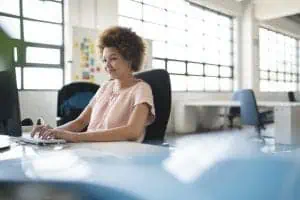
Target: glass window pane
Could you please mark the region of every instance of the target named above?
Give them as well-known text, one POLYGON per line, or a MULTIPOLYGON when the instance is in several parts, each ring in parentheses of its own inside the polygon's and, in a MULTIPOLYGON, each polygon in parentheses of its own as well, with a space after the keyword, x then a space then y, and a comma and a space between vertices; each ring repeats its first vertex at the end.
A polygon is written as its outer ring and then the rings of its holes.
POLYGON ((167 28, 167 37, 168 35, 167 39, 168 43, 173 44, 185 45, 187 42, 187 32, 183 31, 185 30, 180 30, 171 28, 167 28))
POLYGON ((194 47, 188 47, 187 52, 187 58, 189 61, 200 62, 204 62, 205 60, 205 56, 204 52, 202 48, 194 47))
POLYGON ((145 5, 143 8, 143 18, 145 21, 152 22, 158 24, 160 24, 165 25, 166 23, 165 18, 166 20, 166 11, 160 8, 158 8, 150 6, 145 5))
POLYGON ((277 78, 277 76, 275 72, 270 72, 270 79, 272 80, 276 80, 277 78))
POLYGON ((179 60, 186 60, 186 53, 187 51, 185 47, 183 46, 176 45, 172 45, 168 43, 167 46, 167 58, 169 58, 179 60))
POLYGON ((18 47, 14 47, 13 50, 14 51, 13 54, 14 58, 14 62, 17 63, 18 61, 18 56, 19 58, 18 51, 18 47))
POLYGON ((297 81, 297 75, 292 75, 292 81, 295 82, 297 81))
POLYGON ((278 92, 282 91, 286 91, 286 83, 284 82, 278 82, 277 85, 277 90, 278 92))
POLYGON ((224 28, 229 29, 232 27, 232 22, 231 18, 226 16, 220 15, 219 14, 217 18, 218 22, 218 25, 219 23, 220 27, 224 28))
MULTIPOLYGON (((266 70, 270 70, 269 74, 269 78, 272 80, 267 83, 261 80, 261 89, 275 92, 284 91, 294 90, 296 88, 296 84, 290 81, 297 81, 297 72, 298 74, 296 63, 296 39, 276 32, 261 28, 259 29, 260 49, 260 68, 266 70)), ((261 71, 261 79, 264 78, 261 71)))
POLYGON ((27 67, 23 69, 24 71, 24 89, 59 89, 62 87, 63 83, 63 71, 62 69, 54 68, 39 68, 27 67))
POLYGON ((206 63, 215 64, 219 64, 219 54, 217 50, 216 49, 212 49, 210 50, 206 50, 204 51, 205 55, 205 58, 204 56, 206 63))
POLYGON ((121 15, 131 17, 138 19, 142 19, 142 4, 140 3, 129 0, 119 0, 118 3, 118 13, 121 15))
POLYGON ((186 6, 188 6, 186 1, 182 0, 166 0, 167 9, 178 13, 185 13, 186 9, 186 6))
POLYGON ((6 13, 14 15, 19 15, 17 16, 21 15, 19 13, 20 10, 19 5, 20 7, 19 2, 19 0, 0 0, 0 12, 6 13))
POLYGON ((32 42, 50 44, 58 45, 62 45, 62 26, 60 25, 45 23, 37 22, 26 20, 24 20, 24 35, 25 41, 32 42))
POLYGON ((219 74, 219 70, 218 66, 212 65, 205 65, 205 75, 210 76, 218 76, 219 74))
POLYGON ((119 19, 119 25, 130 28, 139 35, 142 36, 143 36, 143 25, 141 21, 139 20, 132 19, 125 17, 120 16, 119 19))
POLYGON ((186 91, 187 89, 187 78, 186 76, 176 75, 170 75, 171 82, 172 88, 172 90, 177 91, 186 91))
POLYGON ((283 81, 284 79, 284 73, 278 73, 278 80, 283 81))
POLYGON ((185 74, 185 64, 184 62, 168 61, 167 63, 168 67, 167 65, 168 72, 172 73, 185 74))
POLYGON ((181 14, 177 14, 169 12, 167 14, 167 21, 168 27, 172 27, 182 29, 180 30, 184 30, 185 28, 186 19, 184 15, 183 14, 179 15, 181 14))
POLYGON ((1 16, 0 17, 0 24, 3 30, 12 38, 16 39, 20 39, 20 20, 16 18, 1 16))
POLYGON ((268 72, 262 71, 260 73, 260 79, 268 79, 268 72))
POLYGON ((202 20, 204 13, 203 9, 199 7, 193 6, 188 6, 187 11, 188 16, 189 18, 193 18, 199 20, 199 21, 202 20))
POLYGON ((143 23, 144 26, 143 27, 144 37, 148 39, 154 40, 165 41, 167 37, 166 32, 167 31, 165 27, 161 25, 158 25, 150 23, 143 23))
POLYGON ((191 91, 203 91, 204 89, 204 77, 194 76, 189 76, 188 78, 187 76, 188 86, 188 90, 191 91))
POLYGON ((269 81, 269 85, 268 83, 269 86, 268 91, 273 92, 275 92, 279 90, 279 84, 278 86, 279 83, 275 81, 269 81))
POLYGON ((218 30, 218 37, 219 39, 224 41, 228 41, 232 40, 232 35, 233 37, 232 33, 232 29, 228 28, 219 27, 218 30))
POLYGON ((260 80, 260 91, 267 92, 269 87, 269 81, 264 80, 260 80))
POLYGON ((166 6, 166 0, 143 0, 144 3, 150 5, 155 6, 161 8, 165 8, 166 6))
POLYGON ((165 69, 165 61, 163 60, 153 59, 152 62, 152 67, 156 69, 165 69))
POLYGON ((220 90, 225 91, 230 91, 232 90, 233 82, 232 84, 232 79, 228 78, 221 78, 220 81, 220 90))
POLYGON ((222 54, 221 52, 220 56, 220 60, 218 64, 227 66, 231 66, 233 65, 232 61, 233 63, 233 59, 231 54, 222 54))
POLYGON ((215 91, 219 90, 219 79, 215 77, 205 77, 205 89, 209 91, 215 91))
POLYGON ((21 89, 21 80, 22 82, 21 77, 21 68, 20 67, 16 67, 15 69, 16 73, 17 87, 19 89, 21 89))
POLYGON ((34 0, 23 0, 23 13, 24 17, 53 22, 61 23, 62 21, 62 4, 48 1, 34 0))
POLYGON ((152 53, 153 57, 166 58, 166 44, 165 42, 153 41, 152 44, 152 53))
POLYGON ((232 77, 232 71, 230 67, 220 67, 220 76, 223 77, 232 77))
POLYGON ((203 75, 204 71, 203 73, 203 66, 202 64, 192 63, 188 63, 188 68, 187 66, 188 74, 191 75, 203 75))
MULTIPOLYGON (((193 6, 182 0, 139 0, 139 2, 127 0, 119 0, 119 24, 131 27, 142 27, 142 37, 152 40, 152 56, 155 58, 165 58, 169 59, 167 68, 170 73, 187 75, 185 76, 179 76, 182 80, 191 76, 199 76, 203 75, 214 76, 219 79, 220 72, 219 65, 223 67, 221 73, 223 78, 232 78, 233 62, 233 42, 232 40, 233 22, 232 18, 221 15, 213 11, 193 6), (194 62, 205 63, 212 67, 204 70, 204 64, 190 63, 190 61, 194 62), (139 19, 140 20, 129 19, 125 19, 130 17, 139 19)), ((200 81, 195 78, 191 78, 185 85, 182 90, 198 90, 200 88, 195 88, 191 85, 193 81, 200 81)), ((165 68, 165 63, 161 60, 152 61, 153 68, 165 68)), ((206 86, 212 88, 209 90, 220 90, 219 82, 214 86, 206 86)), ((227 91, 229 87, 228 84, 223 89, 227 91)), ((222 81, 228 83, 228 79, 222 81)), ((205 83, 211 79, 206 79, 205 83)))
POLYGON ((60 50, 58 49, 43 48, 31 47, 27 47, 26 50, 26 62, 29 63, 34 63, 51 64, 60 64, 60 50))

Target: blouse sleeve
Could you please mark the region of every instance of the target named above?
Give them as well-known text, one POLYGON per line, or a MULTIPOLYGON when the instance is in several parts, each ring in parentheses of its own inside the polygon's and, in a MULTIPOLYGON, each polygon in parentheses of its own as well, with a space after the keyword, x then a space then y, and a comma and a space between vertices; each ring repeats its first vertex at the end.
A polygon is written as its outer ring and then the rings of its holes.
POLYGON ((148 126, 149 125, 154 122, 155 118, 155 109, 154 105, 153 96, 151 88, 147 83, 143 82, 142 83, 138 88, 137 86, 137 89, 135 93, 134 102, 134 107, 139 104, 143 104, 144 103, 148 105, 149 109, 149 113, 146 125, 148 126))

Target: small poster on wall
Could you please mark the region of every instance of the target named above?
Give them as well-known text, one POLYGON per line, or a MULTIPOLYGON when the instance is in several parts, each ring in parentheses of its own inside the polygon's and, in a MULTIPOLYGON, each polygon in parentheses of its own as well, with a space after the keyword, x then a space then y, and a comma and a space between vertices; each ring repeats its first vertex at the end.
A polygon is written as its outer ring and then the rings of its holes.
POLYGON ((108 80, 108 77, 104 71, 104 69, 101 64, 97 50, 97 38, 100 32, 99 30, 95 29, 91 29, 79 27, 73 27, 73 38, 72 61, 72 66, 71 70, 72 76, 72 81, 84 81, 93 82, 99 84, 103 83, 104 81, 108 80))

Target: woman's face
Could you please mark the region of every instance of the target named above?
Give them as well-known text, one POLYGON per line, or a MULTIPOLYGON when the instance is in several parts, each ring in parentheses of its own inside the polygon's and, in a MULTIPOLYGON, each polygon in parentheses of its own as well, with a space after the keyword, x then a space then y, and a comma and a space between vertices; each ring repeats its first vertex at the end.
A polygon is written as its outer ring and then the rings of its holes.
POLYGON ((105 47, 103 51, 103 61, 105 69, 105 71, 109 74, 112 79, 122 79, 122 77, 129 76, 127 75, 132 74, 132 71, 129 62, 125 60, 121 54, 120 54, 116 48, 112 47, 105 47))

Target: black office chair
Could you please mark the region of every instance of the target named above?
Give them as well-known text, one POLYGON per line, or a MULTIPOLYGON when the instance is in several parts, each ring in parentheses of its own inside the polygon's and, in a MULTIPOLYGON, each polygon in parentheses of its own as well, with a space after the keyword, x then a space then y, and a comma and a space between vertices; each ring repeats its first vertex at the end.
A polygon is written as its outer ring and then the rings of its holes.
POLYGON ((288 98, 290 102, 296 102, 296 100, 294 92, 290 91, 288 93, 288 98))
POLYGON ((64 124, 77 118, 87 105, 96 92, 100 86, 96 84, 92 83, 84 82, 75 82, 64 86, 58 91, 57 110, 57 126, 63 125, 64 124))
POLYGON ((171 109, 171 91, 170 76, 166 70, 158 69, 151 70, 142 72, 135 74, 136 78, 141 79, 148 83, 151 87, 154 99, 154 103, 156 115, 156 119, 151 125, 146 128, 146 132, 145 137, 143 143, 158 144, 163 144, 165 135, 165 133, 169 118, 171 109))
POLYGON ((234 93, 234 100, 236 100, 240 101, 241 117, 241 121, 243 125, 250 125, 255 126, 256 131, 258 134, 258 138, 263 140, 264 143, 264 137, 262 137, 261 133, 261 129, 265 129, 264 125, 269 124, 274 122, 274 116, 273 111, 271 111, 259 112, 257 106, 255 95, 253 91, 254 90, 246 89, 244 90, 240 90, 234 93))

